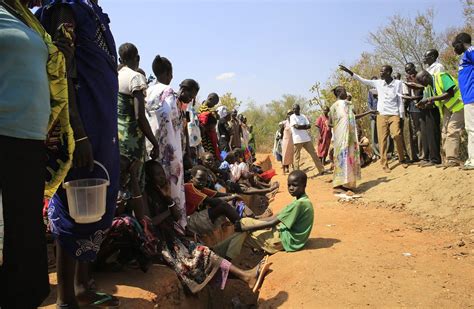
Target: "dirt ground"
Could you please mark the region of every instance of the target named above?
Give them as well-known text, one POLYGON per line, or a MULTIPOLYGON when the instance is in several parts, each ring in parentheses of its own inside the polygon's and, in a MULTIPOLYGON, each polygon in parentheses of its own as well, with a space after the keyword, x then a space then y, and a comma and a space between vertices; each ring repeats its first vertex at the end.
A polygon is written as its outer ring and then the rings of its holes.
MULTIPOLYGON (((223 293, 211 287, 195 297, 186 297, 173 272, 164 266, 156 265, 146 274, 138 270, 128 270, 124 272, 98 275, 99 287, 120 297, 123 308, 256 308, 379 307, 413 307, 474 308, 474 200, 474 173, 450 169, 422 168, 411 166, 405 170, 399 165, 389 174, 384 173, 376 162, 362 171, 362 180, 356 193, 363 195, 359 200, 346 202, 339 200, 332 194, 331 175, 309 179, 307 190, 315 208, 315 220, 310 239, 304 250, 294 253, 278 253, 269 258, 272 263, 271 271, 266 278, 258 296, 251 293, 246 286, 235 280, 231 280, 223 293)), ((281 183, 281 189, 271 207, 276 213, 292 200, 286 189, 286 178, 278 167, 276 179, 281 183)), ((241 260, 234 262, 243 267, 252 267, 263 254, 246 249, 241 260)), ((54 308, 54 291, 46 303, 46 308, 54 308)), ((51 279, 54 288, 55 276, 53 272, 51 279)), ((308 174, 314 176, 314 170, 309 169, 308 174)))

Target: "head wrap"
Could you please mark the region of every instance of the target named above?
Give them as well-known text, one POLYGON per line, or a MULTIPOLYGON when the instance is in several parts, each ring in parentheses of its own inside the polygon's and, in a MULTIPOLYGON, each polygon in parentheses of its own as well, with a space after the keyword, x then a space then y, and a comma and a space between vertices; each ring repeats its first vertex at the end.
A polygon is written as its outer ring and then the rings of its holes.
POLYGON ((229 112, 226 106, 221 106, 217 108, 217 112, 220 118, 224 118, 228 116, 229 114, 229 112))

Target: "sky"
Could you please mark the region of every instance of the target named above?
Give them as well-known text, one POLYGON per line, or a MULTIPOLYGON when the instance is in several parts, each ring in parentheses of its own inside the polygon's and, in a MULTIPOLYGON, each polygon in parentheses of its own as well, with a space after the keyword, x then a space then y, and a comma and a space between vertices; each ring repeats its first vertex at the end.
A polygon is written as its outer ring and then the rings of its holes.
POLYGON ((173 87, 176 91, 180 82, 188 77, 197 80, 201 87, 199 98, 204 99, 210 91, 222 94, 229 91, 240 100, 247 102, 251 100, 260 105, 279 99, 285 94, 300 95, 307 98, 313 97, 308 89, 317 81, 324 83, 339 63, 352 64, 363 51, 371 51, 372 47, 368 42, 368 34, 386 23, 389 17, 399 13, 405 16, 413 16, 430 8, 435 10, 435 30, 440 32, 449 27, 461 25, 463 21, 461 0, 352 0, 285 0, 207 0, 100 0, 99 3, 111 19, 111 27, 117 46, 126 42, 134 43, 138 47, 141 58, 141 67, 150 75, 152 61, 157 54, 166 57, 172 62, 174 71, 173 87))

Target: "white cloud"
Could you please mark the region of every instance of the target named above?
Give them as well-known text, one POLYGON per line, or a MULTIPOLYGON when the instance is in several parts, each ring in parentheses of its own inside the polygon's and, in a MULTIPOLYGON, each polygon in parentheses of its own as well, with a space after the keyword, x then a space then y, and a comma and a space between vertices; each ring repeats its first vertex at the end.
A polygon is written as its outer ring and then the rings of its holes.
POLYGON ((226 72, 221 74, 216 77, 217 80, 229 80, 235 77, 236 75, 236 73, 234 72, 226 72))

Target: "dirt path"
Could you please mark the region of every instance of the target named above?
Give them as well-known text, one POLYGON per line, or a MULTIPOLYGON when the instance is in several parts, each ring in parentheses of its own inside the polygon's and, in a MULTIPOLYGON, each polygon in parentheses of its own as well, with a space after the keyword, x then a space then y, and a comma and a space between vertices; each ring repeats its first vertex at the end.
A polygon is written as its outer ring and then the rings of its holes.
MULTIPOLYGON (((435 229, 424 231, 418 227, 424 225, 424 220, 404 212, 375 207, 368 203, 364 205, 352 203, 339 203, 332 193, 330 181, 331 175, 309 181, 307 193, 314 202, 315 210, 315 222, 310 241, 305 250, 295 253, 280 253, 271 257, 273 272, 267 276, 259 298, 259 307, 264 308, 368 307, 436 307, 463 308, 474 307, 474 249, 473 235, 456 234, 445 230, 435 229)), ((291 201, 291 197, 283 191, 272 206, 276 211, 291 201)), ((408 181, 411 174, 421 173, 413 166, 411 171, 405 171, 399 166, 390 177, 397 178, 403 173, 408 181)), ((377 165, 372 167, 362 184, 381 176, 377 165)), ((390 194, 391 185, 386 185, 383 194, 390 194)), ((284 188, 286 183, 283 177, 279 176, 284 188)), ((367 192, 368 197, 372 194, 367 192)))

